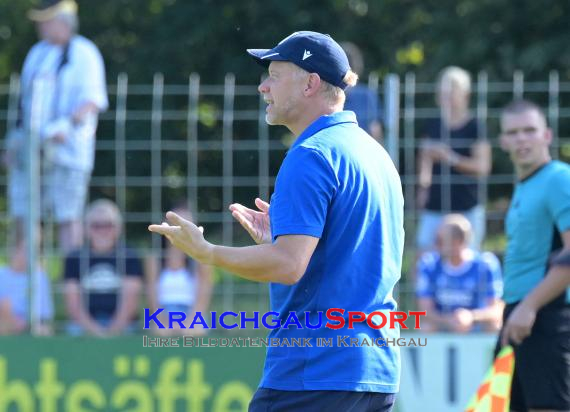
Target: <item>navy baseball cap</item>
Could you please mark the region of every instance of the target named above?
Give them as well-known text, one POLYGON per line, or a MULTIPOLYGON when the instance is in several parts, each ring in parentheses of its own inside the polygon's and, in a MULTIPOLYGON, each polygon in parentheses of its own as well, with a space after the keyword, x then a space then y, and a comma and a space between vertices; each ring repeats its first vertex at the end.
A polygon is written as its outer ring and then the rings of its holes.
POLYGON ((317 73, 325 81, 344 90, 348 86, 343 80, 346 75, 350 70, 349 62, 346 54, 339 44, 329 35, 310 31, 300 31, 292 34, 281 41, 278 45, 271 49, 247 49, 247 51, 259 64, 267 68, 271 61, 285 61, 290 62, 300 67, 310 73, 317 73))

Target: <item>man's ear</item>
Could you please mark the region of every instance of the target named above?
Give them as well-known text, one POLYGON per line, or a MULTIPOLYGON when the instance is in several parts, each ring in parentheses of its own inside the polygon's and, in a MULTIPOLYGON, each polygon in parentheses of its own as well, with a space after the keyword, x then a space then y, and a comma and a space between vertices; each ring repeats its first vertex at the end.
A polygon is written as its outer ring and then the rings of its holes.
POLYGON ((305 84, 305 89, 304 87, 303 93, 306 97, 310 97, 315 95, 319 90, 321 85, 321 81, 320 76, 316 73, 310 73, 305 84))
POLYGON ((549 146, 552 142, 553 138, 553 133, 551 128, 546 128, 545 131, 545 139, 549 146))

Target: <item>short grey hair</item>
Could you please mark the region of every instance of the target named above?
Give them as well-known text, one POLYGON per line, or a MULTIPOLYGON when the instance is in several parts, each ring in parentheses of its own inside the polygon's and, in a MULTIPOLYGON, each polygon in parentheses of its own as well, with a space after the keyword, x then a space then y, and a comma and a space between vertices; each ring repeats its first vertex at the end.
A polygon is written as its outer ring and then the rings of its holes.
MULTIPOLYGON (((343 106, 346 98, 344 90, 336 86, 329 83, 321 78, 321 88, 320 93, 331 103, 336 104, 341 103, 343 106)), ((308 76, 310 73, 304 69, 292 63, 296 70, 293 75, 299 77, 304 76, 308 76)))
POLYGON ((449 81, 458 86, 462 90, 468 93, 472 92, 471 91, 471 75, 465 70, 457 66, 448 66, 442 70, 439 74, 438 79, 438 87, 440 87, 445 81, 449 81))
POLYGON ((122 227, 123 222, 123 218, 119 208, 114 202, 108 199, 101 198, 94 201, 88 206, 85 219, 87 224, 89 224, 94 221, 97 217, 102 216, 112 221, 119 227, 122 227))

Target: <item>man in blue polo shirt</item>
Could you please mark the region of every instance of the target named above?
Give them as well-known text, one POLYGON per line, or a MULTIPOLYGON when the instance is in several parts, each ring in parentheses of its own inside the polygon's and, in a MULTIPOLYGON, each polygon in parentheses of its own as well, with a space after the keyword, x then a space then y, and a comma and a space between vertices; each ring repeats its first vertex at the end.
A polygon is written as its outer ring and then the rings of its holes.
POLYGON ((518 179, 506 220, 507 247, 504 262, 504 299, 507 305, 504 314, 505 324, 501 333, 501 344, 511 343, 515 345, 515 368, 511 393, 511 410, 519 412, 528 411, 570 411, 570 275, 568 268, 570 249, 570 165, 552 160, 549 153, 549 146, 552 140, 552 131, 547 127, 544 113, 532 102, 521 100, 510 103, 503 111, 501 118, 501 145, 510 155, 518 179), (555 251, 556 258, 550 258, 555 251))
POLYGON ((369 313, 379 311, 387 313, 396 309, 393 289, 400 276, 404 237, 403 226, 403 198, 399 176, 389 156, 375 140, 359 127, 353 112, 342 111, 347 87, 356 84, 357 76, 351 71, 345 52, 330 36, 314 32, 294 32, 272 49, 251 49, 247 51, 259 63, 268 68, 269 75, 258 88, 267 104, 266 120, 270 125, 285 125, 296 137, 279 170, 270 205, 256 198, 257 211, 238 205, 229 206, 233 215, 251 235, 258 245, 250 247, 234 248, 213 245, 205 240, 199 228, 169 211, 167 218, 171 224, 151 225, 150 230, 167 236, 173 244, 203 263, 217 265, 250 280, 271 282, 270 293, 272 310, 280 313, 282 323, 292 311, 301 319, 301 327, 273 329, 269 337, 288 338, 332 338, 332 347, 269 347, 262 380, 250 406, 250 411, 391 411, 399 385, 400 359, 396 345, 346 347, 343 342, 399 338, 399 330, 386 327, 379 330, 360 322, 351 329, 334 330, 326 328, 310 329, 304 317, 308 314, 310 325, 318 324, 318 314, 332 308, 369 313), (349 338, 338 343, 337 336, 349 338))

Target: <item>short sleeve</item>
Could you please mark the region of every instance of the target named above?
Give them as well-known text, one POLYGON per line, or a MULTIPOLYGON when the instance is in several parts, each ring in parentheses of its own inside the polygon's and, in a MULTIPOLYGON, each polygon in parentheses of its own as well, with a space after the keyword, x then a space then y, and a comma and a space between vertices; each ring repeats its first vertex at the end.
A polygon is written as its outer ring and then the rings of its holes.
POLYGON ((422 255, 417 264, 416 296, 419 298, 435 298, 435 289, 434 270, 436 262, 434 254, 429 252, 422 255))
POLYGON ((104 64, 102 57, 97 48, 93 45, 92 47, 85 46, 80 48, 77 53, 78 64, 80 79, 76 79, 79 93, 77 100, 80 104, 91 102, 97 106, 102 111, 106 110, 108 106, 108 102, 104 64))
POLYGON ((40 274, 39 281, 40 281, 38 293, 38 306, 40 310, 40 318, 43 320, 51 320, 53 317, 54 311, 52 294, 51 289, 50 281, 48 277, 45 273, 41 272, 40 274))
POLYGON ((129 251, 127 254, 126 269, 126 276, 132 277, 143 278, 143 273, 142 264, 140 259, 137 254, 133 251, 129 251))
POLYGON ((478 122, 476 118, 474 118, 470 120, 468 131, 469 129, 468 136, 466 137, 473 139, 474 143, 476 142, 480 142, 485 140, 485 136, 481 136, 481 131, 478 122))
POLYGON ((500 298, 503 293, 503 286, 501 266, 499 260, 494 254, 486 252, 482 254, 482 260, 485 265, 486 269, 485 271, 486 275, 485 279, 486 287, 485 289, 486 293, 486 297, 491 298, 500 298))
POLYGON ((570 230, 570 168, 566 167, 564 169, 559 171, 549 180, 549 188, 555 188, 555 190, 547 190, 546 193, 548 209, 560 233, 570 230))
POLYGON ((275 190, 271 198, 270 213, 272 236, 275 241, 280 235, 305 235, 320 238, 323 232, 329 206, 336 192, 337 182, 331 166, 319 152, 303 147, 296 147, 289 152, 285 159, 276 179, 275 190))
POLYGON ((562 253, 564 254, 559 254, 552 259, 552 263, 553 265, 566 266, 570 266, 570 253, 562 253))
POLYGON ((80 264, 79 253, 74 252, 67 256, 65 260, 64 267, 64 280, 80 280, 80 264))
POLYGON ((376 94, 372 90, 368 90, 367 96, 367 100, 368 118, 369 121, 381 121, 382 116, 379 105, 379 100, 376 94))
POLYGON ((437 132, 440 128, 438 119, 429 119, 422 122, 419 126, 419 138, 424 139, 430 139, 434 140, 439 139, 439 133, 437 132))
MULTIPOLYGON (((6 283, 6 268, 1 266, 0 271, 0 285, 5 285, 6 283)), ((10 294, 6 287, 0 287, 0 299, 3 299, 10 296, 10 294)))

